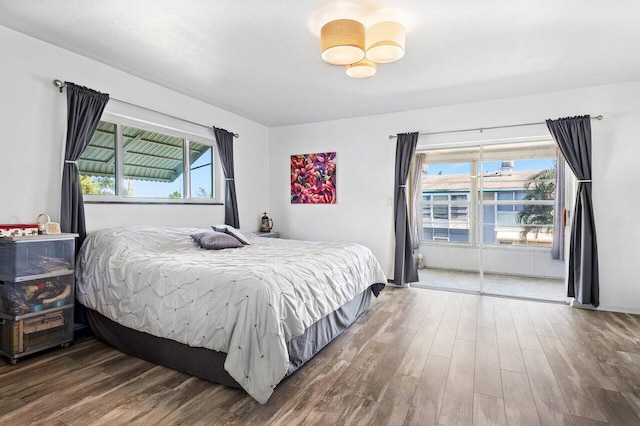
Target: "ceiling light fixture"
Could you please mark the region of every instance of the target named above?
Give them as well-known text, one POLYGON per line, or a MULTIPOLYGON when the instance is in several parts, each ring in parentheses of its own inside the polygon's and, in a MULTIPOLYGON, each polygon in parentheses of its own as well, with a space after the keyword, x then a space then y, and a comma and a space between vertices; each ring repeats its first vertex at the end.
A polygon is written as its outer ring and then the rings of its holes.
POLYGON ((400 59, 404 56, 405 46, 405 30, 403 26, 396 22, 386 21, 377 23, 368 28, 366 35, 367 47, 366 56, 368 60, 380 63, 387 63, 396 61, 400 59))
POLYGON ((357 63, 346 65, 346 73, 349 77, 356 78, 367 78, 371 77, 376 74, 377 68, 377 64, 365 58, 357 63))
POLYGON ((352 19, 337 19, 326 23, 321 29, 321 56, 324 61, 333 65, 345 65, 347 76, 355 78, 369 78, 377 73, 377 63, 387 63, 396 61, 403 57, 405 52, 405 27, 399 23, 387 20, 375 23, 365 30, 364 24, 352 19))
POLYGON ((364 25, 358 21, 347 19, 340 19, 329 22, 321 28, 322 58, 325 62, 335 65, 347 65, 355 63, 365 58, 365 41, 366 33, 364 25))

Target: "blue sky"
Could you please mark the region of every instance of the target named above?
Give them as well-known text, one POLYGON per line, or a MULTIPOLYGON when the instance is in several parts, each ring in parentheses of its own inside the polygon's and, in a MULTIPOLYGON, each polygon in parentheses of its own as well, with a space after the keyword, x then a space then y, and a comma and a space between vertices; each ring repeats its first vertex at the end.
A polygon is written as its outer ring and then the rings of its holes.
MULTIPOLYGON (((180 175, 174 182, 160 182, 137 180, 133 180, 133 197, 160 198, 167 198, 176 191, 183 194, 184 190, 183 185, 183 175, 180 175)), ((207 191, 207 194, 211 194, 211 170, 210 166, 197 168, 211 162, 211 148, 210 148, 192 164, 191 180, 192 196, 196 197, 195 192, 201 187, 207 191)), ((126 189, 128 180, 125 178, 124 186, 126 189)))
MULTIPOLYGON (((133 185, 133 197, 167 198, 172 193, 176 191, 183 193, 183 180, 182 175, 173 182, 157 182, 134 180, 133 185)), ((430 164, 428 170, 428 175, 438 175, 441 170, 443 175, 469 174, 469 163, 449 163, 447 164, 430 164)), ((194 197, 198 188, 202 187, 211 194, 210 170, 209 166, 192 170, 191 179, 194 197)), ((518 160, 514 160, 514 171, 538 170, 542 170, 553 167, 554 159, 550 158, 548 159, 540 159, 518 160)), ((492 161, 483 163, 482 168, 484 173, 498 171, 501 166, 501 161, 492 161)), ((193 168, 207 164, 210 160, 210 149, 195 162, 190 166, 193 168)))

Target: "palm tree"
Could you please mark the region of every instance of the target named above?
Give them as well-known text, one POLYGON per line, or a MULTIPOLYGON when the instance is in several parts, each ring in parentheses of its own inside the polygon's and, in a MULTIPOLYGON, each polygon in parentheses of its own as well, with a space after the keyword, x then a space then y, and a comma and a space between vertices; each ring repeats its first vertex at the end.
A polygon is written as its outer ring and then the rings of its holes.
MULTIPOLYGON (((540 231, 547 232, 552 231, 553 223, 553 206, 547 205, 524 205, 522 209, 517 215, 517 222, 524 225, 528 225, 521 232, 521 238, 522 242, 526 243, 528 233, 533 232, 537 236, 540 231)), ((531 179, 525 183, 524 188, 528 191, 523 200, 554 200, 555 194, 556 165, 552 168, 543 170, 534 175, 531 179)))

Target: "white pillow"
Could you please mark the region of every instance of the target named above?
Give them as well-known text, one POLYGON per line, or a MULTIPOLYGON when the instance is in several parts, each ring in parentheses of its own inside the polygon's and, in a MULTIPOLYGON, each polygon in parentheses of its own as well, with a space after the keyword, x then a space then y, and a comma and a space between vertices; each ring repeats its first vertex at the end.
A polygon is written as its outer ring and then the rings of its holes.
POLYGON ((236 238, 237 240, 246 245, 250 245, 248 238, 244 235, 237 229, 229 225, 215 225, 211 227, 216 231, 226 233, 236 238))

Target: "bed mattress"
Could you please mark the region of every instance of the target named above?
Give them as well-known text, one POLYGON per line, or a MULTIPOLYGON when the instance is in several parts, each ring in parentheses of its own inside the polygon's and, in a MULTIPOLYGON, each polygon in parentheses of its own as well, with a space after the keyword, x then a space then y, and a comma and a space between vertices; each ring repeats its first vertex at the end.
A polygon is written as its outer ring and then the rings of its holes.
POLYGON ((251 244, 238 249, 206 250, 198 248, 189 235, 202 229, 139 227, 113 229, 95 232, 87 238, 78 256, 77 269, 78 288, 77 296, 80 303, 125 327, 195 347, 200 347, 226 353, 224 367, 231 377, 259 402, 265 403, 275 387, 291 369, 287 343, 303 334, 313 324, 331 313, 374 284, 383 284, 387 281, 380 266, 368 248, 356 244, 308 242, 250 237, 251 244))

